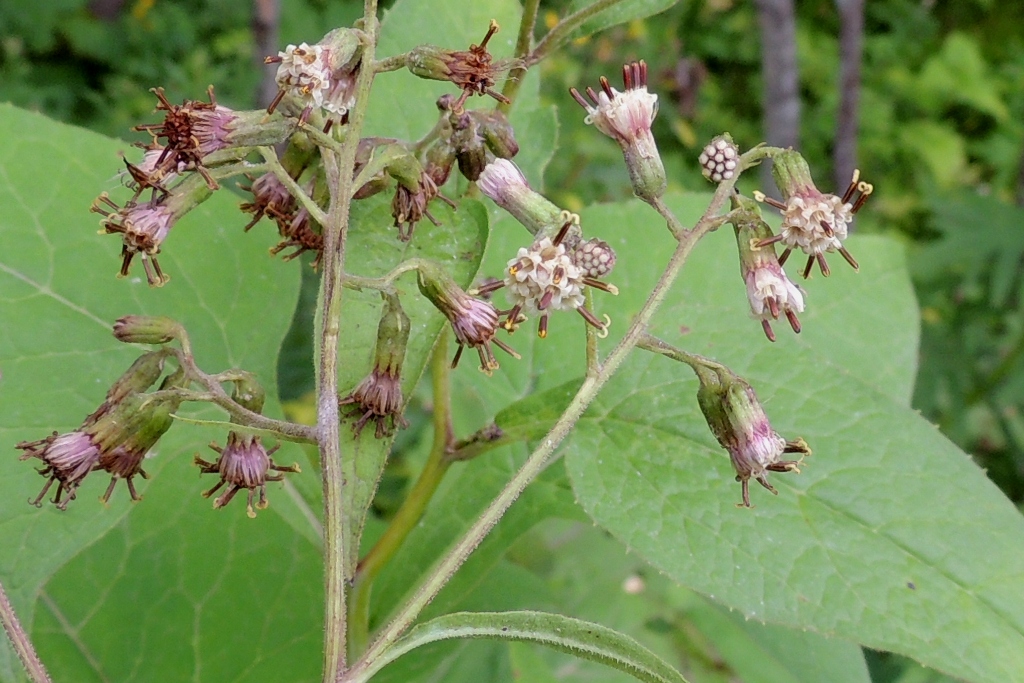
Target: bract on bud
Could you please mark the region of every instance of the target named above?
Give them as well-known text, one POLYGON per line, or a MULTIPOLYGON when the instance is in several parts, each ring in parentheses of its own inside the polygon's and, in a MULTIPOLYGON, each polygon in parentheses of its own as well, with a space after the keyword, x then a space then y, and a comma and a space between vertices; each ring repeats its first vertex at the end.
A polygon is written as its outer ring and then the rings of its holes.
POLYGON ((111 475, 111 481, 101 500, 107 503, 119 479, 125 480, 132 501, 142 500, 134 488, 133 478, 138 475, 145 479, 149 477, 142 468, 143 459, 174 422, 172 416, 180 405, 181 399, 171 394, 145 394, 135 393, 125 397, 95 424, 84 426, 83 430, 90 435, 101 451, 96 470, 104 470, 111 475))
POLYGON ((477 185, 481 192, 511 214, 533 235, 545 232, 557 232, 563 224, 563 211, 543 196, 531 189, 520 169, 512 161, 497 157, 486 166, 477 181, 477 185))
POLYGON ((772 428, 752 387, 745 380, 724 368, 712 371, 708 369, 698 372, 700 387, 698 391, 698 403, 709 427, 721 446, 727 450, 736 473, 736 479, 742 485, 742 506, 750 508, 749 480, 754 479, 773 494, 778 493, 767 480, 767 472, 799 472, 800 460, 782 460, 783 454, 796 453, 805 456, 812 452, 802 438, 792 441, 784 439, 772 428))
POLYGON ((483 110, 475 110, 471 113, 478 118, 481 132, 489 151, 499 158, 511 159, 519 153, 519 146, 514 134, 514 130, 504 112, 494 109, 487 109, 483 110))
POLYGON ((611 87, 607 78, 600 77, 601 91, 596 93, 591 87, 586 89, 589 101, 574 88, 570 89, 571 96, 587 111, 586 123, 595 125, 601 132, 615 140, 622 150, 635 195, 646 201, 652 201, 664 194, 667 184, 665 171, 650 128, 657 113, 657 95, 647 91, 647 64, 643 60, 623 66, 624 93, 611 87))
POLYGON ((754 201, 735 194, 731 200, 736 216, 733 221, 739 254, 740 271, 746 285, 748 299, 753 317, 760 320, 766 337, 774 342, 776 338, 770 322, 779 319, 780 314, 784 314, 794 332, 799 333, 801 329, 797 314, 804 311, 804 291, 787 277, 775 253, 771 228, 762 220, 759 208, 754 201))
POLYGON ((199 466, 203 474, 220 474, 220 480, 215 486, 201 495, 208 498, 227 483, 229 487, 227 491, 214 500, 213 509, 218 509, 224 506, 242 489, 247 489, 247 516, 255 519, 256 513, 253 505, 254 497, 258 492, 258 499, 255 508, 263 510, 269 506, 266 496, 266 482, 283 481, 283 473, 297 473, 301 471, 297 463, 289 467, 276 465, 271 456, 280 446, 275 446, 268 451, 261 443, 260 437, 231 431, 228 435, 226 446, 221 448, 212 442, 209 447, 219 454, 217 461, 212 463, 204 460, 197 454, 194 458, 194 463, 199 466))
POLYGON ((349 395, 339 401, 339 406, 353 406, 356 412, 362 414, 352 427, 357 436, 370 420, 376 423, 375 435, 377 439, 392 434, 396 427, 406 427, 407 423, 401 415, 404 402, 401 386, 401 373, 410 331, 410 322, 396 295, 383 293, 384 305, 378 328, 373 370, 349 395))
POLYGON ((772 238, 772 242, 782 242, 786 248, 779 260, 784 264, 793 249, 800 249, 809 256, 802 277, 807 278, 816 262, 824 276, 828 276, 830 271, 824 256, 826 252, 838 251, 855 270, 860 267, 842 243, 848 237, 848 226, 873 190, 873 186, 859 180, 859 171, 855 171, 851 183, 842 197, 820 192, 814 184, 808 164, 800 154, 793 150, 785 150, 773 156, 772 174, 785 202, 779 202, 757 192, 754 197, 780 209, 783 218, 780 234, 772 238))
POLYGON ((184 337, 184 330, 178 322, 168 317, 162 316, 147 316, 129 315, 118 319, 113 326, 113 335, 120 341, 127 343, 154 344, 162 344, 184 337))
POLYGON ((487 150, 477 117, 473 116, 470 111, 451 115, 451 123, 452 129, 451 142, 455 149, 460 171, 469 181, 476 181, 487 164, 487 150))
POLYGON ((505 343, 495 338, 498 327, 498 312, 490 302, 471 297, 440 267, 426 262, 418 269, 418 283, 421 293, 450 320, 459 347, 453 360, 452 367, 456 366, 465 346, 477 349, 481 363, 480 370, 490 375, 499 366, 491 348, 492 343, 517 359, 519 355, 505 343))

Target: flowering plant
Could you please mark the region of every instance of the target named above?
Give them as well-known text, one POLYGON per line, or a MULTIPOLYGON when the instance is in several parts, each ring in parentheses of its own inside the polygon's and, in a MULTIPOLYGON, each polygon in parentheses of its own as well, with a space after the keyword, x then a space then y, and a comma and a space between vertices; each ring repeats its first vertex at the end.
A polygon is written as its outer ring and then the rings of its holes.
POLYGON ((148 678, 164 680, 480 680, 481 672, 591 679, 594 670, 563 666, 570 656, 648 681, 712 680, 722 671, 749 672, 754 646, 828 680, 868 680, 859 644, 894 651, 971 680, 1008 680, 1020 669, 1019 625, 1024 537, 1018 517, 973 464, 909 409, 916 341, 916 310, 898 247, 886 239, 850 236, 851 220, 874 188, 857 178, 838 195, 820 192, 799 152, 716 137, 691 160, 705 169, 713 194, 680 194, 659 155, 655 131, 661 94, 645 60, 623 60, 621 91, 609 78, 563 95, 593 129, 592 144, 619 145, 634 203, 566 208, 544 193, 543 168, 555 148, 556 120, 531 83, 536 66, 570 39, 612 23, 631 4, 601 1, 567 14, 535 42, 538 2, 473 4, 473 29, 446 24, 435 36, 415 29, 437 23, 438 2, 402 0, 381 23, 371 0, 361 21, 269 55, 280 91, 267 109, 237 112, 214 98, 181 101, 156 88, 157 122, 141 124, 143 151, 126 154, 120 189, 103 185, 122 145, 3 108, 0 126, 69 153, 82 177, 65 184, 38 153, 2 181, 4 258, 3 431, 14 449, 2 466, 0 614, 13 647, 0 651, 0 677, 14 679, 20 659, 32 681, 148 678), (284 412, 274 389, 277 353, 295 312, 303 278, 316 290, 312 400, 284 412), (782 221, 763 210, 744 172, 773 160, 782 221), (83 209, 100 188, 101 237, 81 230, 83 209), (812 278, 836 251, 854 267, 812 278), (390 507, 386 490, 403 470, 415 474, 390 507), (492 649, 454 650, 461 637, 495 640, 492 649), (800 274, 786 275, 786 257, 799 249, 808 259, 800 274), (960 647, 977 630, 985 647, 960 647))

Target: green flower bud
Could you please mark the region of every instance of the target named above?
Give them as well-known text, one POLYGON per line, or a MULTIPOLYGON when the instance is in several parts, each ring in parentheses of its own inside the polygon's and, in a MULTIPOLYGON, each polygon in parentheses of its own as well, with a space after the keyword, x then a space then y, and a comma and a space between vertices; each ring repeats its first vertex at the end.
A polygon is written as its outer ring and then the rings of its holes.
POLYGON ((736 479, 742 486, 742 505, 751 508, 748 483, 752 477, 765 488, 777 495, 767 478, 767 472, 798 472, 799 461, 781 460, 784 453, 799 453, 802 457, 812 452, 802 438, 794 441, 784 440, 771 426, 753 389, 745 380, 725 369, 703 369, 697 372, 700 379, 698 403, 709 427, 721 446, 729 452, 732 464, 737 474, 736 479))
POLYGON ((249 410, 256 413, 262 413, 266 397, 265 391, 255 374, 243 371, 238 373, 239 376, 233 379, 232 400, 249 410))
POLYGON ((149 316, 129 315, 118 319, 113 326, 113 335, 120 341, 127 343, 152 344, 162 344, 185 337, 185 331, 178 322, 168 317, 162 316, 149 316))

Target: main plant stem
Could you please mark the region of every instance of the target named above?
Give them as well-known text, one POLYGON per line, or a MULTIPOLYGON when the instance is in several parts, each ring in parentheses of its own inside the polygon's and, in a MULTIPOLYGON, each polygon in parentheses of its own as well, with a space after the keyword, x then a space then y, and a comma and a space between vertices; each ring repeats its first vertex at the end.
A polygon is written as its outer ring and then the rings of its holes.
POLYGON ((33 683, 52 683, 51 679, 35 651, 30 639, 22 627, 1 583, 0 586, 0 622, 33 683))
MULTIPOLYGON (((706 234, 721 224, 717 217, 732 192, 734 179, 721 183, 709 206, 693 229, 685 230, 670 212, 667 217, 673 234, 680 235, 678 244, 664 272, 623 338, 609 355, 596 374, 587 377, 563 414, 516 474, 467 532, 432 569, 411 597, 343 680, 349 683, 364 683, 375 670, 374 664, 405 632, 481 542, 525 489, 549 464, 557 448, 573 428, 600 390, 615 373, 627 356, 645 335, 651 319, 664 300, 695 245, 706 234)), ((740 167, 745 168, 755 155, 759 159, 764 155, 755 149, 740 167)))
POLYGON ((317 408, 324 505, 325 619, 324 661, 323 682, 334 683, 346 669, 346 577, 343 570, 347 544, 355 542, 350 527, 351 522, 343 512, 342 495, 343 479, 340 446, 340 428, 338 406, 337 367, 346 242, 353 188, 353 172, 359 136, 366 114, 370 89, 375 73, 373 62, 377 37, 376 0, 365 0, 363 30, 366 36, 362 63, 367 66, 359 71, 356 88, 356 104, 351 111, 345 140, 339 153, 321 149, 331 193, 327 219, 324 225, 323 274, 321 289, 321 314, 319 318, 319 360, 317 378, 317 408))

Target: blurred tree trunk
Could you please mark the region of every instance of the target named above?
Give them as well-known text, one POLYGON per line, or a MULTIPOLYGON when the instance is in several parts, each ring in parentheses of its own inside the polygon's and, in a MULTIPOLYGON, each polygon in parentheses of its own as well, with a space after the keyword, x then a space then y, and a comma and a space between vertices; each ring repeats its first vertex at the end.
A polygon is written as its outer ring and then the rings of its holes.
POLYGON ((839 46, 840 60, 839 103, 833 155, 835 186, 837 192, 843 191, 848 184, 857 163, 857 142, 860 75, 863 46, 864 14, 864 0, 835 0, 840 19, 840 39, 839 46))
MULTIPOLYGON (((783 147, 797 146, 799 141, 800 113, 800 104, 795 31, 795 12, 793 0, 755 0, 758 16, 761 38, 764 121, 764 131, 767 144, 783 147)), ((768 164, 762 164, 762 183, 766 192, 773 187, 768 164)))
POLYGON ((252 28, 256 44, 254 57, 262 77, 256 97, 258 107, 267 107, 278 93, 278 87, 275 80, 276 68, 269 67, 264 65, 264 57, 272 55, 276 55, 279 50, 278 41, 278 34, 280 14, 280 0, 254 0, 254 12, 252 22, 252 28))

